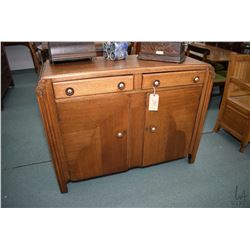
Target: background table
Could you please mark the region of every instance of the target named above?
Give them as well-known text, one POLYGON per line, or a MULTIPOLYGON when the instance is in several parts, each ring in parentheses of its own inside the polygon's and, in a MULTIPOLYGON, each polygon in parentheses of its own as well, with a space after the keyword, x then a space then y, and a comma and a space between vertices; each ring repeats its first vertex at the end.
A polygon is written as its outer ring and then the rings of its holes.
POLYGON ((214 46, 201 43, 193 43, 192 45, 203 48, 208 49, 210 50, 210 54, 207 56, 207 60, 211 61, 212 62, 228 62, 230 57, 230 55, 232 51, 217 47, 214 46))

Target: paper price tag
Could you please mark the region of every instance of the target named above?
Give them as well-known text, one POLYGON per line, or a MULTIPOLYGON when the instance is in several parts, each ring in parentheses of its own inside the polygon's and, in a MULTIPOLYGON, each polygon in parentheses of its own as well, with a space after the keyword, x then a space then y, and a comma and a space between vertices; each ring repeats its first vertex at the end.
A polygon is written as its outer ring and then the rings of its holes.
POLYGON ((149 111, 158 111, 159 97, 159 95, 157 94, 150 94, 149 97, 149 111))

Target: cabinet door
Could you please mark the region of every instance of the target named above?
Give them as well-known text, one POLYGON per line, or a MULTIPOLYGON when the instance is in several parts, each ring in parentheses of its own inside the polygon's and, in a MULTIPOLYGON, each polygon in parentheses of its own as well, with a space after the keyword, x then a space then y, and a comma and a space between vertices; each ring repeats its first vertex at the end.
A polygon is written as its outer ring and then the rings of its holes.
POLYGON ((67 159, 70 172, 70 179, 75 180, 84 179, 126 170, 127 168, 127 141, 128 119, 128 96, 125 94, 111 94, 107 95, 91 97, 69 98, 65 100, 56 101, 59 115, 60 128, 61 128, 65 152, 67 159))
POLYGON ((149 95, 147 95, 146 110, 146 117, 144 139, 144 145, 143 164, 144 166, 175 159, 182 157, 187 156, 189 147, 195 123, 202 87, 196 86, 197 87, 192 87, 180 89, 159 91, 159 104, 158 111, 148 111, 149 95))

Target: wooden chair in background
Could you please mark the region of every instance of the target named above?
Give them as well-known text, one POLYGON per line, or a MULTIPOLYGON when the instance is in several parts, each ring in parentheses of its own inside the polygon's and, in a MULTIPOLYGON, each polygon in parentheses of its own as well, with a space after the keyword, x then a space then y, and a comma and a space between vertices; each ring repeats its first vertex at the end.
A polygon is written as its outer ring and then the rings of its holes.
POLYGON ((27 48, 28 47, 29 49, 33 60, 34 66, 34 67, 37 73, 39 73, 41 68, 41 64, 40 59, 38 54, 38 50, 36 44, 33 42, 28 42, 27 48))
POLYGON ((131 53, 132 55, 136 55, 139 54, 141 46, 141 42, 131 42, 131 53))
POLYGON ((234 53, 232 53, 230 58, 225 88, 221 105, 215 127, 214 126, 214 131, 217 132, 222 128, 224 129, 235 137, 240 141, 240 152, 244 151, 250 141, 250 55, 245 55, 234 53))
POLYGON ((36 72, 39 73, 40 73, 41 67, 42 67, 44 62, 49 58, 48 51, 48 45, 44 41, 45 47, 42 42, 29 42, 29 47, 33 61, 35 68, 36 72))
MULTIPOLYGON (((207 57, 210 53, 210 50, 205 48, 201 48, 190 44, 188 44, 186 53, 187 55, 188 56, 204 62, 210 63, 207 58, 207 57)), ((221 97, 223 95, 224 87, 226 79, 226 72, 224 69, 217 67, 219 68, 214 67, 213 63, 212 65, 215 70, 215 77, 213 81, 213 87, 218 85, 220 92, 221 97)))

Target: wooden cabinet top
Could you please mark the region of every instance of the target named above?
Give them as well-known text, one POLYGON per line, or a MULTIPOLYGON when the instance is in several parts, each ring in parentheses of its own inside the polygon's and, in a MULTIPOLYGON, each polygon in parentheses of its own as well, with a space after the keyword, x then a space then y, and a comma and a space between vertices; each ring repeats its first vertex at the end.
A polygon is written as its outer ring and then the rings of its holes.
POLYGON ((126 60, 114 61, 108 61, 101 57, 97 57, 90 61, 67 62, 65 63, 51 64, 47 60, 41 74, 41 79, 53 79, 54 81, 61 80, 86 78, 107 76, 120 75, 134 74, 139 73, 162 72, 176 71, 195 70, 199 70, 206 69, 209 65, 209 64, 187 57, 185 61, 181 64, 156 61, 152 61, 138 60, 136 55, 129 55, 126 60))

